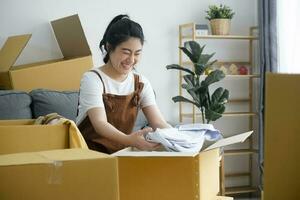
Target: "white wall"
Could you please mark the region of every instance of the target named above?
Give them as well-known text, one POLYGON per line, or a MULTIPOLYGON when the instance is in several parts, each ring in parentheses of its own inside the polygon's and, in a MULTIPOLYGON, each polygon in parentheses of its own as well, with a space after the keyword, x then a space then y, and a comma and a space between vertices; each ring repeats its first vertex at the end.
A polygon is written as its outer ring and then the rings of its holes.
MULTIPOLYGON (((143 27, 146 39, 142 61, 137 67, 138 71, 144 74, 151 82, 157 94, 157 102, 167 120, 173 123, 178 123, 178 105, 171 102, 171 97, 178 95, 178 79, 177 72, 167 71, 165 67, 167 64, 178 63, 178 25, 184 23, 192 22, 201 23, 208 23, 205 17, 205 12, 210 4, 223 3, 232 7, 236 14, 232 22, 232 34, 248 34, 249 27, 255 25, 255 1, 251 0, 186 0, 166 0, 162 1, 154 0, 150 1, 132 0, 127 1, 105 0, 26 0, 20 1, 16 0, 0 0, 0 45, 1 47, 8 36, 29 33, 33 33, 33 36, 16 63, 21 64, 61 57, 61 53, 59 49, 52 31, 49 21, 59 18, 77 13, 79 14, 86 36, 93 54, 94 65, 99 67, 102 63, 102 58, 98 46, 104 31, 110 20, 117 14, 126 13, 130 15, 132 19, 140 23, 143 27)), ((244 52, 238 57, 246 57, 248 52, 244 52)), ((211 46, 210 49, 220 48, 218 46, 211 46)), ((239 49, 235 49, 237 54, 241 54, 239 49)), ((227 48, 224 53, 228 52, 227 48)), ((218 54, 222 56, 222 52, 218 54)))
MULTIPOLYGON (((17 64, 22 64, 62 57, 61 53, 57 44, 49 22, 56 19, 78 13, 80 17, 87 39, 93 54, 93 60, 96 67, 102 65, 102 57, 100 52, 98 46, 106 27, 112 18, 117 15, 122 13, 126 13, 130 15, 132 19, 140 23, 144 30, 146 41, 144 48, 142 62, 137 66, 138 71, 145 75, 151 82, 157 94, 157 102, 163 114, 170 123, 178 124, 178 105, 172 102, 171 98, 178 94, 178 75, 177 71, 167 71, 165 67, 167 64, 178 63, 178 25, 191 22, 206 24, 209 22, 205 18, 205 12, 210 4, 217 4, 222 3, 232 7, 236 14, 231 23, 231 33, 238 35, 245 35, 249 34, 249 26, 256 26, 257 16, 257 0, 153 0, 149 1, 133 0, 124 1, 110 0, 0 0, 0 48, 8 36, 29 33, 34 34, 27 46, 17 61, 17 64)), ((231 61, 235 60, 246 61, 248 57, 248 47, 245 43, 222 41, 215 42, 209 41, 203 41, 207 46, 206 51, 209 53, 216 52, 216 59, 231 61)), ((224 117, 214 125, 223 132, 229 135, 243 131, 248 128, 248 119, 244 117, 236 118, 224 117)), ((232 97, 243 97, 247 96, 248 85, 243 82, 229 81, 225 81, 221 83, 230 89, 232 97), (234 85, 239 90, 231 89, 234 85)), ((241 160, 234 158, 226 159, 226 172, 239 171, 244 171, 247 167, 247 159, 241 160)), ((238 178, 225 184, 227 185, 246 184, 247 180, 238 178)), ((248 145, 247 141, 243 146, 248 145)))

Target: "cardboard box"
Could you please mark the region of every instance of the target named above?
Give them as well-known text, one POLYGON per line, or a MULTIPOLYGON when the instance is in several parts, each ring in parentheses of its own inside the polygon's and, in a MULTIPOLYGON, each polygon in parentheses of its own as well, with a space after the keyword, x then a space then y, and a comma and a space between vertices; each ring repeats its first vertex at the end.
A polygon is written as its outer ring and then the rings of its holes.
POLYGON ((34 120, 0 120, 0 155, 14 153, 42 151, 56 149, 81 148, 89 149, 88 148, 81 134, 74 123, 68 124, 46 125, 34 125, 34 120))
POLYGON ((83 199, 100 199, 119 200, 119 194, 117 162, 117 158, 112 156, 88 150, 84 142, 78 145, 78 148, 69 149, 72 144, 71 138, 76 136, 70 137, 70 126, 65 124, 59 125, 32 125, 33 121, 27 120, 14 120, 10 121, 0 121, 0 200, 16 200, 23 199, 38 200, 42 199, 45 200, 62 199, 66 200, 83 199), (43 151, 47 149, 51 151, 43 151))
POLYGON ((78 15, 75 15, 56 20, 51 22, 52 27, 64 58, 42 62, 34 63, 18 66, 13 66, 19 56, 32 36, 29 34, 9 37, 0 51, 0 89, 11 89, 27 91, 38 88, 43 88, 57 90, 79 90, 82 74, 93 66, 91 53, 80 22, 78 15))
POLYGON ((300 74, 276 74, 268 73, 266 76, 265 104, 264 145, 264 187, 263 196, 264 200, 278 200, 287 199, 292 200, 300 199, 300 175, 299 171, 300 167, 300 148, 299 144, 300 138, 300 128, 299 124, 300 114, 300 95, 299 90, 300 74))
POLYGON ((248 132, 243 134, 220 140, 207 148, 203 152, 197 153, 169 152, 151 152, 135 151, 130 148, 124 149, 113 154, 113 155, 118 156, 119 174, 120 200, 154 200, 180 200, 184 199, 203 200, 214 200, 219 192, 219 147, 241 142, 251 135, 252 132, 248 132))

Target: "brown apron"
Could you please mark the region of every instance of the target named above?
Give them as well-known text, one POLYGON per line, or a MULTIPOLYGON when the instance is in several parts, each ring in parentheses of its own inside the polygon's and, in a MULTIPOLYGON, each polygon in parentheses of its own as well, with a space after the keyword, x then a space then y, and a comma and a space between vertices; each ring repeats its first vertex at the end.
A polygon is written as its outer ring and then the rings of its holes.
MULTIPOLYGON (((130 134, 132 132, 137 115, 138 111, 138 105, 140 98, 140 94, 144 86, 142 82, 139 82, 139 76, 134 73, 134 92, 128 95, 118 95, 110 94, 106 93, 104 83, 100 74, 94 70, 90 70, 98 75, 103 85, 103 95, 102 95, 106 113, 107 121, 116 128, 122 132, 126 134, 130 134)), ((78 126, 78 127, 86 141, 88 146, 90 149, 106 153, 112 153, 126 147, 121 144, 116 143, 104 138, 97 134, 92 125, 90 121, 88 115, 86 117, 78 126)))

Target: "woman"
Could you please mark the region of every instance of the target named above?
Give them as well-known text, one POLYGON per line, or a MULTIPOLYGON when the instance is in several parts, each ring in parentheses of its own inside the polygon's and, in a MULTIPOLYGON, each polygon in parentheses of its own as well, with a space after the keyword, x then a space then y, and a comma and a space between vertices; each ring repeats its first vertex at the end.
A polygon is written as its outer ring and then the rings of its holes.
POLYGON ((171 127, 166 122, 160 112, 156 104, 153 90, 148 80, 144 77, 133 72, 135 66, 138 62, 140 58, 144 41, 143 30, 139 24, 129 19, 128 15, 118 15, 109 24, 100 43, 100 48, 102 52, 106 54, 103 60, 105 64, 100 67, 85 73, 81 81, 79 104, 79 113, 76 120, 79 128, 83 135, 90 149, 106 153, 112 153, 123 148, 128 146, 135 147, 141 150, 154 150, 158 147, 158 143, 150 143, 145 140, 144 135, 153 129, 171 127), (152 128, 147 128, 136 132, 132 132, 139 107, 141 108, 149 123, 152 128))

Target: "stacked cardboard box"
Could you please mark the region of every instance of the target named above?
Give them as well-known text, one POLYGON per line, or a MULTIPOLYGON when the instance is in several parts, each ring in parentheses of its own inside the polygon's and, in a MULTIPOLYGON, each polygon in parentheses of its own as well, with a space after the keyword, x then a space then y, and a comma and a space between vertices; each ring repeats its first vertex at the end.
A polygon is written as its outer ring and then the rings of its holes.
POLYGON ((83 73, 93 67, 91 53, 79 19, 78 15, 75 15, 56 20, 51 22, 56 38, 64 58, 18 66, 13 66, 19 56, 32 36, 29 34, 9 37, 0 51, 0 89, 13 89, 17 90, 30 91, 33 89, 41 88, 57 90, 78 90, 80 85, 80 81, 83 73))
POLYGON ((52 125, 34 125, 32 120, 17 120, 15 121, 0 121, 0 199, 91 199, 130 200, 141 199, 172 200, 176 199, 215 200, 219 192, 219 147, 243 141, 249 136, 251 132, 218 141, 200 153, 168 152, 147 152, 135 151, 129 147, 112 155, 108 155, 88 150, 84 141, 78 144, 78 148, 70 149, 72 142, 72 138, 81 137, 80 132, 70 135, 70 128, 66 124, 52 125))
POLYGON ((0 121, 0 199, 7 200, 5 199, 14 200, 25 199, 38 200, 43 199, 47 200, 60 199, 68 200, 81 199, 104 199, 119 200, 118 183, 117 159, 111 156, 88 150, 83 139, 76 148, 70 149, 72 145, 72 138, 77 141, 75 137, 83 137, 77 132, 70 133, 70 125, 63 124, 55 125, 34 125, 32 120, 15 120, 11 121, 0 121))

